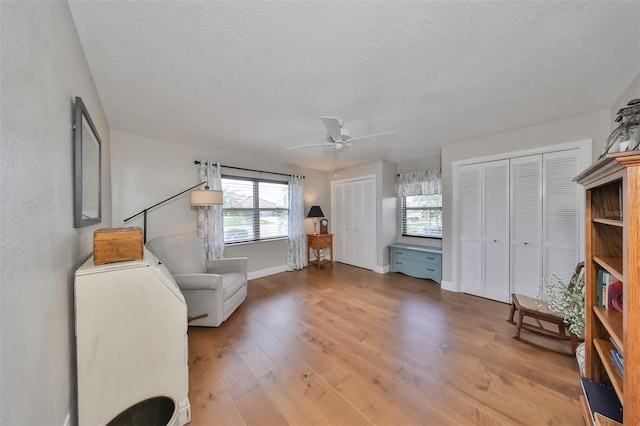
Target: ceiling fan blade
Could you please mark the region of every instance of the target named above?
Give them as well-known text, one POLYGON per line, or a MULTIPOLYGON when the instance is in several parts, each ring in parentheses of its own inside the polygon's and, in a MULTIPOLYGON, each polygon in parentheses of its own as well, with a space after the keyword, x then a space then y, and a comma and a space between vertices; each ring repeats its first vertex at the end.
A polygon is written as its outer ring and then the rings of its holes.
POLYGON ((357 137, 352 138, 347 142, 351 142, 364 139, 382 136, 389 135, 393 135, 397 133, 396 131, 390 131, 392 132, 387 132, 370 135, 357 137))
POLYGON ((330 137, 337 141, 342 140, 342 136, 340 122, 340 118, 335 117, 320 116, 325 126, 330 137))
POLYGON ((320 144, 305 145, 301 146, 296 146, 286 147, 287 150, 305 148, 315 147, 326 146, 331 146, 334 144, 327 142, 320 144))

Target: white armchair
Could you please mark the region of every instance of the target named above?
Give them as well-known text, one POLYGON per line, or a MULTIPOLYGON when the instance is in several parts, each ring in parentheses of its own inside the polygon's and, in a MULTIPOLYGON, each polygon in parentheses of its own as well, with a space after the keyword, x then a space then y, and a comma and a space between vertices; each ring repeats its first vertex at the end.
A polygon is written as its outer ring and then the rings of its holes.
POLYGON ((247 258, 229 258, 217 260, 206 260, 202 242, 199 237, 191 234, 182 234, 156 238, 147 242, 146 246, 170 271, 185 297, 189 316, 196 317, 205 314, 209 316, 191 322, 190 326, 200 326, 217 327, 229 317, 245 299, 247 292, 247 258))

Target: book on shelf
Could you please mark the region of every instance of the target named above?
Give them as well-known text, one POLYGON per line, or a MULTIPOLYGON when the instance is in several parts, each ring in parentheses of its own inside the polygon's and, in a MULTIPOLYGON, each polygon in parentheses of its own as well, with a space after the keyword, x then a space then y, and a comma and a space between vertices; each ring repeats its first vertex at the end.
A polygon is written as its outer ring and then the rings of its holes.
POLYGON ((604 271, 605 270, 599 269, 597 273, 597 299, 596 303, 598 307, 602 307, 603 306, 602 301, 602 284, 604 280, 603 277, 604 271))
POLYGON ((602 308, 607 309, 608 293, 608 288, 611 282, 611 274, 601 268, 598 272, 598 286, 597 303, 598 307, 602 308))
POLYGON ((582 389, 591 415, 592 421, 595 422, 595 413, 599 413, 608 418, 619 422, 623 422, 623 411, 622 406, 613 388, 583 377, 581 380, 582 389))
POLYGON ((597 306, 606 310, 622 311, 622 298, 623 286, 622 282, 618 281, 608 272, 599 268, 597 276, 598 277, 597 306))
POLYGON ((624 370, 624 364, 622 355, 620 353, 613 349, 610 350, 613 359, 620 373, 623 374, 624 370))
POLYGON ((615 340, 611 337, 609 339, 618 353, 623 354, 623 352, 619 346, 617 344, 615 340))

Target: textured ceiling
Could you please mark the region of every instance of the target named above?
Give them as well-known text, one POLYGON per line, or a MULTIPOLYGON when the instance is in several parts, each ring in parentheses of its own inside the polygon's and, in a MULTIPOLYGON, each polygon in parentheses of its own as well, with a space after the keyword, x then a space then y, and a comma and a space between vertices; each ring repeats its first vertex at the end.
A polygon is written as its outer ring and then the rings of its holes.
POLYGON ((334 169, 334 150, 330 146, 286 151, 287 146, 323 143, 326 133, 319 116, 341 116, 353 137, 396 130, 397 135, 363 140, 340 152, 337 166, 342 167, 380 159, 398 162, 431 156, 441 145, 610 107, 640 70, 640 2, 555 1, 549 2, 322 2, 70 1, 71 10, 110 124, 113 129, 187 144, 210 145, 225 151, 248 150, 254 155, 323 170, 334 169))

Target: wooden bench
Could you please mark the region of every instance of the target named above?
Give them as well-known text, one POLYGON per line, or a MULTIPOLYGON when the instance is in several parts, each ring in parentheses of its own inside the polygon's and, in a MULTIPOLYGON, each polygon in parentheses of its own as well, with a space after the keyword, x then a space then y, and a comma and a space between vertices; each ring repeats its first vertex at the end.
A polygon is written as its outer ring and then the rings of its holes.
MULTIPOLYGON (((547 302, 542 300, 515 293, 512 296, 511 312, 507 321, 516 325, 516 330, 513 336, 516 339, 520 339, 520 333, 522 329, 557 339, 569 341, 571 345, 571 350, 574 355, 580 339, 574 334, 569 331, 564 322, 562 315, 550 310, 547 302), (557 326, 557 331, 551 328, 545 327, 542 321, 557 326), (528 316, 534 319, 535 324, 524 322, 524 318, 528 316), (518 313, 517 320, 514 322, 514 316, 516 312, 518 313)), ((580 262, 576 267, 573 277, 578 277, 584 266, 584 262, 580 262)))

